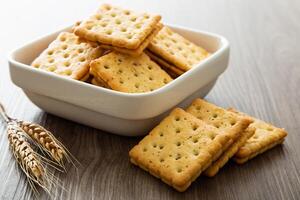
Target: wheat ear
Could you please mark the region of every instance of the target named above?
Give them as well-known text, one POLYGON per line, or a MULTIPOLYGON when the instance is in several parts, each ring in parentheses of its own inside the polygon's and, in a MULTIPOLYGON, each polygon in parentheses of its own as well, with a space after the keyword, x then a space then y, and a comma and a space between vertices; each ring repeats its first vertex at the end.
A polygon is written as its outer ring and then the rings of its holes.
POLYGON ((37 124, 21 121, 20 120, 19 124, 22 129, 42 148, 42 150, 46 151, 56 162, 60 164, 63 163, 63 159, 67 153, 64 149, 64 147, 60 146, 60 145, 57 140, 49 131, 37 124))
POLYGON ((40 125, 38 124, 27 122, 22 121, 18 121, 19 126, 27 133, 40 149, 48 154, 56 163, 57 164, 65 170, 64 163, 64 159, 76 166, 74 162, 79 163, 75 158, 67 149, 62 143, 58 141, 54 135, 49 131, 40 125))
POLYGON ((38 192, 34 183, 42 187, 50 196, 50 187, 53 185, 62 187, 58 178, 52 173, 51 169, 56 169, 62 171, 56 167, 58 163, 58 165, 65 169, 63 162, 64 158, 75 166, 73 159, 79 163, 61 143, 56 139, 53 134, 41 126, 37 124, 31 123, 26 122, 15 119, 8 116, 3 105, 0 102, 0 116, 2 116, 7 125, 7 131, 9 143, 11 147, 14 156, 17 162, 22 170, 25 174, 28 179, 29 183, 35 194, 39 193, 38 192), (50 160, 35 151, 38 149, 33 149, 33 147, 39 147, 42 151, 47 153, 52 160, 50 160))
POLYGON ((25 134, 22 129, 18 126, 16 122, 9 122, 7 128, 8 139, 14 156, 16 160, 19 164, 22 170, 30 180, 34 182, 39 185, 45 189, 49 188, 48 187, 47 181, 45 180, 45 176, 46 172, 44 166, 43 166, 41 161, 34 151, 31 147, 30 143, 27 142, 25 134))

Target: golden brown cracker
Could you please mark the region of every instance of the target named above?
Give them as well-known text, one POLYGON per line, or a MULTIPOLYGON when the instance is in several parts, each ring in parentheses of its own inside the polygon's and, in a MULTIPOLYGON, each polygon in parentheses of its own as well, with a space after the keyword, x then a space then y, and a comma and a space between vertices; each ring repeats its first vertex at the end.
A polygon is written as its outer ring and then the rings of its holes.
POLYGON ((163 26, 163 25, 159 23, 147 37, 141 44, 137 49, 129 49, 120 47, 116 47, 111 45, 103 44, 99 44, 101 48, 118 51, 119 52, 130 55, 134 57, 136 57, 142 54, 144 50, 149 44, 154 37, 159 31, 163 26))
POLYGON ((80 38, 72 33, 66 32, 61 32, 58 36, 32 63, 31 65, 36 68, 48 71, 67 76, 74 79, 79 80, 89 73, 89 65, 91 61, 101 56, 103 51, 96 43, 90 42, 80 38))
POLYGON ((144 53, 137 57, 133 57, 123 54, 116 52, 112 52, 96 60, 91 63, 91 71, 95 77, 102 79, 111 89, 123 92, 133 93, 137 93, 146 92, 152 91, 161 87, 172 81, 172 78, 155 63, 144 53))
POLYGON ((177 77, 183 74, 185 72, 180 69, 170 64, 158 56, 152 53, 151 51, 147 50, 144 52, 153 60, 159 64, 162 68, 167 69, 167 70, 173 72, 171 73, 177 76, 175 77, 177 77))
POLYGON ((101 87, 107 88, 110 89, 109 87, 103 80, 93 77, 91 81, 91 84, 101 87))
POLYGON ((196 118, 190 114, 179 108, 176 108, 137 145, 131 149, 129 153, 132 163, 139 166, 153 175, 181 192, 187 189, 190 185, 211 163, 214 160, 222 153, 223 147, 229 140, 228 134, 219 130, 196 118))
POLYGON ((238 151, 235 155, 234 159, 236 162, 241 164, 245 162, 259 154, 260 154, 277 145, 277 144, 281 144, 286 136, 287 136, 287 132, 283 129, 282 128, 278 128, 268 123, 258 119, 249 116, 243 113, 237 111, 231 108, 229 110, 241 116, 246 116, 253 119, 255 121, 248 127, 250 127, 256 130, 253 136, 247 140, 247 141, 238 151))
POLYGON ((212 177, 216 175, 220 169, 221 168, 229 161, 229 159, 233 157, 241 146, 243 146, 250 137, 254 134, 254 130, 248 127, 233 143, 234 144, 230 145, 216 161, 204 171, 204 174, 207 176, 212 177))
POLYGON ((210 55, 206 50, 199 46, 186 39, 177 33, 176 33, 169 28, 165 26, 153 39, 147 48, 152 52, 165 60, 169 63, 171 63, 175 66, 183 71, 187 71, 199 63, 210 55))
POLYGON ((161 19, 160 15, 146 13, 144 12, 138 12, 124 9, 106 4, 103 4, 94 15, 93 15, 86 20, 82 22, 79 26, 75 28, 75 34, 88 40, 96 41, 102 44, 106 44, 118 47, 122 47, 128 49, 137 49, 151 32, 161 19))
POLYGON ((85 82, 90 78, 90 76, 88 72, 87 74, 83 76, 80 80, 80 81, 85 82))
POLYGON ((209 124, 214 126, 219 129, 225 132, 228 132, 231 138, 226 147, 227 147, 223 155, 210 166, 210 170, 214 173, 207 171, 206 175, 212 176, 216 174, 220 168, 222 168, 226 164, 230 157, 236 153, 232 151, 237 149, 234 144, 240 144, 238 138, 242 135, 244 130, 249 126, 249 124, 253 122, 253 120, 247 117, 243 117, 210 103, 205 101, 201 99, 196 99, 187 110, 191 114, 209 124))
POLYGON ((233 159, 236 163, 241 164, 242 164, 255 157, 258 155, 263 153, 268 150, 273 148, 274 147, 283 143, 284 141, 284 140, 285 139, 279 140, 267 146, 264 146, 264 148, 260 148, 262 149, 254 153, 247 157, 234 157, 233 159))

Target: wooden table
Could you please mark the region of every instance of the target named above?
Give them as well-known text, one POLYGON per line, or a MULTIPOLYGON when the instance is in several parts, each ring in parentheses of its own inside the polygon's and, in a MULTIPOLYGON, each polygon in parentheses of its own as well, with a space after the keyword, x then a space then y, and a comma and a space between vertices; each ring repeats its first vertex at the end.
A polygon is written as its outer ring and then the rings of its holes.
MULTIPOLYGON (((271 150, 241 166, 231 162, 213 178, 199 177, 185 193, 179 193, 152 176, 129 163, 128 150, 142 138, 121 137, 88 127, 45 113, 30 102, 20 90, 11 83, 8 72, 6 55, 9 50, 37 37, 59 29, 83 18, 96 9, 100 3, 96 1, 50 1, 29 0, 23 1, 11 0, 1 4, 0 12, 1 23, 0 40, 0 61, 1 65, 0 82, 0 99, 6 106, 10 114, 15 117, 40 123, 55 133, 82 164, 77 170, 69 166, 68 173, 60 176, 65 191, 54 189, 55 199, 217 199, 300 199, 300 88, 300 24, 300 0, 246 0, 242 1, 234 0, 194 1, 190 0, 178 1, 111 1, 129 8, 146 10, 161 13, 164 21, 221 34, 228 38, 231 44, 231 58, 229 67, 206 99, 224 107, 231 106, 287 129, 289 135, 284 144, 271 150)), ((4 123, 0 122, 0 129, 0 199, 27 199, 32 197, 28 184, 17 168, 9 150, 4 123)), ((47 195, 42 193, 40 199, 48 199, 47 195)))

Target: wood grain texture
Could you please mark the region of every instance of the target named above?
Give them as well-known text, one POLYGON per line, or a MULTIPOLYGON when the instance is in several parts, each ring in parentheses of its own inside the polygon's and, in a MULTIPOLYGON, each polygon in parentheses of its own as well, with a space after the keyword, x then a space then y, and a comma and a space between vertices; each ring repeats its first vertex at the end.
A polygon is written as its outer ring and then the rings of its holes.
MULTIPOLYGON (((231 44, 231 55, 230 66, 207 97, 209 101, 225 107, 231 106, 287 129, 289 135, 284 144, 271 150, 241 166, 230 163, 213 178, 199 177, 185 193, 179 193, 148 174, 129 163, 128 154, 129 149, 141 139, 116 136, 97 130, 45 113, 31 103, 22 92, 10 82, 5 54, 11 49, 37 37, 59 29, 85 17, 99 5, 99 1, 42 1, 34 0, 20 1, 13 0, 4 2, 0 9, 0 17, 2 21, 0 36, 0 99, 5 105, 12 116, 43 124, 54 133, 70 150, 82 164, 77 170, 69 166, 69 173, 59 175, 66 191, 56 190, 54 199, 185 199, 300 199, 300 193, 300 122, 300 47, 300 28, 299 24, 300 12, 300 0, 246 0, 178 1, 137 1, 111 1, 122 6, 161 13, 165 22, 177 24, 218 33, 228 38, 231 44)), ((16 167, 9 150, 4 123, 0 122, 0 199, 31 199, 32 195, 26 181, 16 167)), ((42 193, 40 199, 48 199, 47 195, 42 193)))

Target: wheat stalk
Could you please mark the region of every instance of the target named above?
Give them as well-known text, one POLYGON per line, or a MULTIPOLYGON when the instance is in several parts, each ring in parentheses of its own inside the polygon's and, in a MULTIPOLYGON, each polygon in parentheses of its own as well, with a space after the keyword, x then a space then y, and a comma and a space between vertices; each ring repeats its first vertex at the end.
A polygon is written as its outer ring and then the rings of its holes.
POLYGON ((35 187, 34 183, 40 186, 47 192, 51 195, 49 189, 53 183, 59 186, 59 181, 49 169, 49 167, 55 169, 61 170, 55 166, 61 166, 65 171, 64 163, 64 159, 71 163, 75 166, 73 160, 77 161, 69 152, 55 137, 51 132, 47 130, 43 127, 39 125, 34 123, 26 122, 11 118, 7 114, 3 106, 0 102, 0 113, 7 125, 7 131, 9 143, 13 154, 17 162, 22 170, 25 174, 29 181, 29 183, 35 194, 38 193, 35 187), (36 152, 33 146, 38 147, 52 159, 50 160, 40 154, 36 152))

